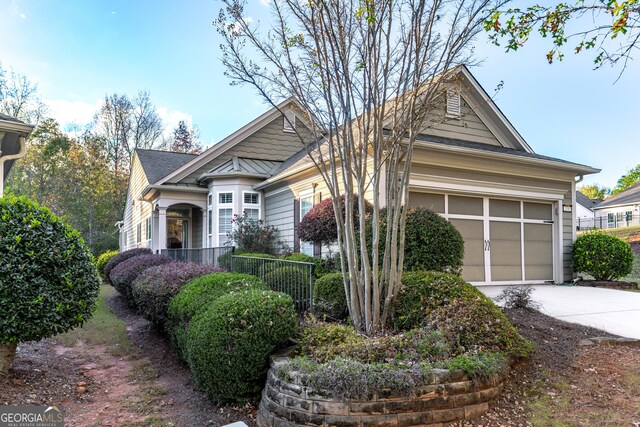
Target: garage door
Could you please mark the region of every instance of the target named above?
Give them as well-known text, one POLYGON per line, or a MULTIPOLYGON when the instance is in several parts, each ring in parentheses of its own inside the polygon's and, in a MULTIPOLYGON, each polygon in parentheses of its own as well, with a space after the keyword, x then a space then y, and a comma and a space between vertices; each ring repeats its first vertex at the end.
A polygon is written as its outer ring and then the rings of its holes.
POLYGON ((477 284, 512 284, 553 281, 553 255, 554 251, 553 214, 553 204, 548 202, 501 199, 496 198, 411 192, 410 197, 410 206, 420 206, 428 208, 445 216, 461 233, 465 242, 465 255, 462 276, 465 280, 477 284))

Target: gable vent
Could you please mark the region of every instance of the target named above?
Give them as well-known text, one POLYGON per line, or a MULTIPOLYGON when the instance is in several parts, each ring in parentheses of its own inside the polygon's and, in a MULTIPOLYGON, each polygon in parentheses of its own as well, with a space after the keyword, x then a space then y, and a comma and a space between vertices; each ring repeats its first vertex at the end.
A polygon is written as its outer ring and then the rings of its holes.
POLYGON ((447 89, 447 99, 446 110, 447 116, 454 117, 461 117, 461 99, 459 91, 452 89, 447 89))
POLYGON ((293 111, 289 110, 290 111, 286 111, 283 117, 283 131, 286 132, 295 132, 296 117, 293 111))

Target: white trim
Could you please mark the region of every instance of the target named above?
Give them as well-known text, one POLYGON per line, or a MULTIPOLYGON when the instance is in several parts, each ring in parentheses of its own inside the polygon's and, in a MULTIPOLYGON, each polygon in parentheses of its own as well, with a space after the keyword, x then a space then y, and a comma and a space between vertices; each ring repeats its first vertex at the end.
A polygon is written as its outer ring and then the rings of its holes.
POLYGON ((215 232, 215 236, 216 246, 222 246, 221 241, 221 236, 220 227, 221 223, 220 216, 220 211, 223 209, 228 210, 226 209, 231 209, 231 216, 233 219, 235 203, 235 198, 236 190, 222 190, 220 191, 216 191, 215 207, 216 223, 215 232), (232 194, 232 201, 229 203, 220 203, 220 194, 232 194))
POLYGON ((282 131, 286 133, 295 133, 296 131, 296 115, 294 111, 290 109, 283 114, 283 126, 282 131))
POLYGON ((279 189, 264 193, 265 200, 267 197, 271 197, 276 195, 287 191, 291 191, 291 189, 290 188, 285 186, 279 189))
POLYGON ((240 193, 242 193, 241 205, 243 215, 246 211, 246 209, 258 209, 258 218, 259 220, 263 219, 262 206, 261 195, 259 191, 248 190, 244 190, 240 193), (258 204, 249 204, 245 203, 245 194, 253 194, 257 195, 258 204))
POLYGON ((202 153, 189 162, 158 181, 156 184, 159 185, 171 180, 180 180, 226 151, 230 149, 277 118, 283 108, 294 102, 292 98, 290 98, 281 103, 277 106, 270 109, 250 122, 231 134, 202 153))

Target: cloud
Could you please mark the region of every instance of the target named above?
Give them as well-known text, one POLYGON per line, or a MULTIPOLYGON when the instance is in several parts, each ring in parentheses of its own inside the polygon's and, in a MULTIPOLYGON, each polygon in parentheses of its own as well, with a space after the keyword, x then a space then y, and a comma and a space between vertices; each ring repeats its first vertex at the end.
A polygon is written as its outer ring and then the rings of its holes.
POLYGON ((27 15, 22 11, 20 9, 18 5, 18 1, 16 0, 12 0, 11 5, 11 11, 16 15, 22 19, 25 20, 27 19, 27 15))
POLYGON ((259 0, 262 5, 266 7, 270 6, 271 2, 271 0, 259 0))
MULTIPOLYGON (((236 34, 240 33, 241 29, 240 23, 237 21, 231 25, 231 27, 232 33, 236 34)), ((243 17, 242 20, 244 23, 248 24, 254 21, 255 20, 251 17, 243 17)))
POLYGON ((83 126, 90 123, 101 104, 102 100, 100 99, 92 103, 81 101, 72 101, 60 99, 45 99, 44 102, 47 105, 50 116, 60 123, 62 129, 64 129, 70 125, 78 125, 83 126))
POLYGON ((177 110, 170 110, 166 107, 158 107, 157 110, 158 114, 162 120, 165 130, 163 134, 163 138, 171 138, 174 130, 178 125, 180 121, 184 121, 187 125, 189 127, 193 126, 193 120, 192 116, 187 113, 177 110))

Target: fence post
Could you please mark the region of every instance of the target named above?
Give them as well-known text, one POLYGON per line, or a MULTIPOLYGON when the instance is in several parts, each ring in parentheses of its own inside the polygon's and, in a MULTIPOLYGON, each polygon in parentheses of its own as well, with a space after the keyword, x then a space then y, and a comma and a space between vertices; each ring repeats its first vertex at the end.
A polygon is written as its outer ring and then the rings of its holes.
POLYGON ((313 298, 313 294, 314 276, 315 264, 310 265, 309 285, 309 311, 313 311, 313 306, 314 302, 313 298))

